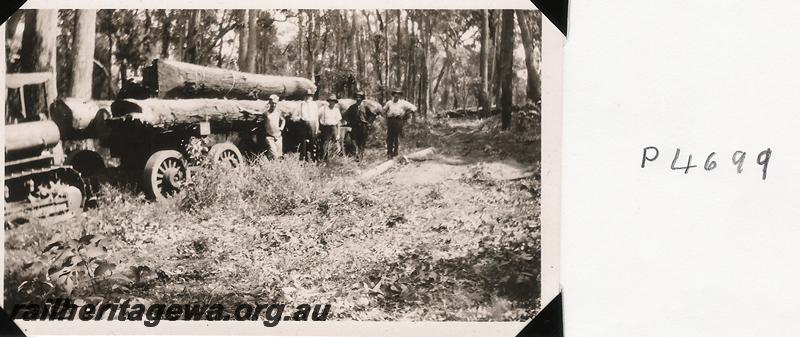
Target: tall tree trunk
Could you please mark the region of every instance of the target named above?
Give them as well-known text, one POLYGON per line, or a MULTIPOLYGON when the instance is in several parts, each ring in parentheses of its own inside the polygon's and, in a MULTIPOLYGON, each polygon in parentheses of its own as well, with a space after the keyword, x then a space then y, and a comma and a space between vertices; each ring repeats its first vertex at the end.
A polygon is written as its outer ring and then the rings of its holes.
POLYGON ((380 104, 384 102, 385 98, 384 94, 386 85, 384 73, 384 69, 382 65, 385 60, 382 54, 384 45, 386 44, 385 36, 382 34, 385 30, 385 23, 381 15, 380 10, 375 10, 376 15, 378 22, 378 31, 373 38, 375 46, 375 51, 373 55, 374 71, 378 78, 380 92, 379 97, 380 104))
POLYGON ((511 126, 513 95, 513 55, 514 33, 514 10, 503 10, 502 15, 501 48, 501 55, 499 62, 501 70, 498 76, 498 81, 502 91, 501 92, 500 106, 502 115, 502 124, 501 126, 503 130, 508 130, 511 126))
POLYGON ((450 63, 448 58, 445 58, 443 62, 442 66, 436 80, 434 87, 432 91, 434 94, 438 93, 439 86, 442 81, 443 77, 446 73, 449 67, 450 67, 450 63))
POLYGON ((395 62, 395 87, 399 89, 402 85, 403 65, 402 66, 401 56, 403 45, 403 29, 402 10, 398 8, 397 12, 396 41, 397 41, 395 49, 395 62))
MULTIPOLYGON (((413 103, 413 93, 410 89, 410 74, 412 70, 413 54, 414 50, 410 35, 404 27, 403 30, 404 34, 406 34, 406 38, 403 42, 403 50, 398 49, 398 63, 397 61, 398 68, 403 68, 399 73, 398 82, 399 80, 398 87, 403 90, 407 100, 413 103), (400 55, 402 55, 405 54, 405 62, 400 62, 400 55)), ((407 27, 408 25, 405 19, 403 22, 403 26, 407 27)))
POLYGON ((408 38, 406 43, 407 55, 406 64, 407 62, 404 79, 402 83, 402 87, 410 101, 414 102, 417 96, 415 91, 413 90, 414 86, 414 79, 416 64, 415 56, 416 48, 416 41, 414 33, 414 23, 411 18, 411 13, 408 9, 406 17, 406 27, 410 28, 411 34, 405 29, 408 38))
POLYGON ((357 12, 353 15, 356 21, 356 30, 357 60, 356 68, 357 80, 355 90, 360 90, 363 86, 363 81, 366 81, 366 60, 364 48, 364 37, 365 29, 363 26, 363 22, 362 18, 366 19, 366 15, 361 12, 357 12))
MULTIPOLYGON (((336 69, 341 69, 343 64, 344 54, 343 50, 345 45, 348 44, 343 40, 347 37, 340 34, 336 34, 334 40, 335 46, 333 58, 332 62, 331 62, 336 69)), ((342 24, 343 19, 338 11, 335 15, 331 17, 335 18, 335 22, 331 22, 331 24, 335 24, 337 31, 341 31, 343 29, 342 24)), ((331 21, 334 21, 332 18, 331 21)))
POLYGON ((172 23, 173 17, 172 10, 169 10, 168 14, 168 10, 162 9, 161 12, 164 21, 162 25, 161 38, 161 43, 160 59, 169 59, 169 49, 172 31, 173 27, 172 23))
POLYGON ((223 66, 223 62, 224 58, 223 51, 224 42, 220 42, 220 44, 218 50, 217 58, 217 62, 216 66, 219 68, 222 68, 223 66))
POLYGON ((384 88, 383 92, 384 97, 389 88, 388 87, 392 85, 391 78, 391 71, 390 42, 388 33, 389 29, 389 13, 387 9, 385 13, 386 20, 384 28, 385 54, 385 73, 386 85, 384 88))
POLYGON ((424 97, 421 106, 421 114, 426 120, 428 116, 428 111, 430 108, 430 76, 429 72, 430 64, 430 45, 432 34, 431 20, 429 15, 424 14, 424 26, 425 24, 424 41, 423 66, 421 80, 421 94, 424 97))
POLYGON ((317 82, 316 65, 317 51, 319 47, 321 27, 319 14, 315 8, 309 12, 309 25, 311 28, 307 37, 308 43, 307 73, 309 78, 316 83, 317 82))
POLYGON ((497 83, 501 68, 500 64, 501 46, 500 47, 501 34, 500 27, 502 23, 502 11, 496 9, 493 16, 494 20, 494 24, 490 23, 490 27, 494 27, 494 35, 492 44, 494 48, 492 55, 492 68, 489 70, 491 79, 490 86, 493 85, 494 102, 499 106, 499 104, 501 93, 501 86, 497 83))
POLYGON ((113 39, 110 39, 108 35, 97 35, 95 39, 95 48, 94 53, 95 65, 93 69, 93 79, 92 98, 96 100, 108 100, 113 99, 115 95, 114 90, 111 71, 112 47, 113 39))
POLYGON ((537 44, 535 35, 533 29, 535 29, 532 24, 534 20, 530 11, 517 10, 516 13, 518 24, 521 33, 522 41, 524 48, 525 60, 527 72, 527 87, 526 93, 529 101, 535 103, 541 99, 541 84, 537 67, 536 66, 534 58, 534 50, 537 44))
POLYGON ((121 86, 124 90, 128 77, 128 66, 127 62, 123 59, 120 63, 119 70, 120 74, 121 86))
MULTIPOLYGON (((357 10, 351 10, 351 24, 350 31, 348 35, 348 45, 352 48, 357 48, 356 41, 356 37, 358 33, 357 18, 357 10)), ((357 50, 349 52, 350 60, 350 69, 355 70, 357 67, 357 50)))
POLYGON ((304 17, 302 11, 298 13, 298 39, 297 46, 298 44, 297 63, 295 75, 301 76, 304 68, 304 41, 303 41, 305 34, 305 30, 304 17))
POLYGON ((75 28, 72 44, 71 62, 72 66, 72 82, 68 89, 67 96, 74 97, 86 100, 90 99, 92 94, 92 73, 94 62, 95 36, 96 9, 82 9, 76 11, 75 28))
POLYGON ((486 113, 490 113, 489 86, 489 52, 490 48, 489 23, 489 9, 483 9, 481 16, 481 24, 480 33, 481 37, 480 60, 480 78, 479 99, 479 103, 485 114, 486 113))
MULTIPOLYGON (((440 75, 440 81, 438 81, 434 89, 438 89, 440 83, 443 84, 443 92, 441 96, 440 106, 446 110, 449 106, 449 101, 451 86, 448 81, 449 81, 451 69, 450 70, 449 64, 445 63, 442 69, 443 71, 440 75), (441 74, 445 75, 442 79, 441 74)), ((436 90, 433 92, 437 92, 436 90)))
POLYGON ((185 11, 179 11, 175 14, 178 16, 178 28, 176 33, 177 39, 175 46, 175 52, 174 59, 177 61, 183 61, 184 59, 185 43, 187 31, 187 17, 185 11))
POLYGON ((243 9, 238 11, 240 25, 238 28, 238 53, 237 66, 240 71, 243 71, 246 66, 246 61, 248 46, 248 13, 247 15, 248 10, 243 9))
POLYGON ((459 99, 460 90, 459 89, 456 73, 456 69, 451 69, 450 74, 451 92, 453 99, 453 108, 458 108, 460 100, 459 99))
POLYGON ((252 9, 247 11, 248 18, 247 23, 247 31, 248 29, 247 38, 248 38, 245 62, 244 72, 256 72, 256 59, 258 48, 258 10, 252 9))
POLYGON ((201 29, 201 10, 191 10, 191 14, 188 22, 187 33, 187 44, 184 58, 186 62, 197 64, 200 56, 199 53, 200 37, 201 33, 199 31, 201 29))
MULTIPOLYGON (((151 36, 156 34, 151 33, 153 26, 151 11, 152 10, 146 9, 144 11, 145 19, 143 23, 143 37, 142 44, 144 45, 142 49, 142 54, 145 59, 149 59, 157 57, 158 53, 154 52, 154 48, 155 44, 151 36)), ((135 71, 139 72, 138 71, 138 64, 135 71)))
POLYGON ((30 86, 25 92, 26 111, 27 117, 40 113, 47 113, 49 105, 58 97, 56 78, 56 55, 58 28, 58 10, 48 9, 39 9, 25 15, 25 28, 23 32, 22 48, 20 53, 21 59, 21 71, 26 72, 51 72, 52 76, 45 86, 44 94, 40 86, 30 86))

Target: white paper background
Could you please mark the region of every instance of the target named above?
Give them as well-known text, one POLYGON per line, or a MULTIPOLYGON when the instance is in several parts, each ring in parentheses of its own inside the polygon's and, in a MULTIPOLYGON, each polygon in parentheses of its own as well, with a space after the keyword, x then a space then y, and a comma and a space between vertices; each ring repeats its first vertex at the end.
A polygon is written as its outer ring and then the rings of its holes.
POLYGON ((607 1, 571 0, 570 29, 565 50, 565 76, 562 244, 562 278, 567 336, 800 336, 800 183, 800 3, 789 1, 607 1), (686 174, 668 169, 676 147, 681 148, 682 163, 689 153, 698 167, 686 174), (762 181, 754 156, 768 146, 774 150, 766 181, 762 181), (661 157, 645 169, 639 168, 643 146, 659 146, 661 157), (748 151, 743 173, 737 175, 729 157, 737 150, 748 151), (705 173, 702 164, 710 151, 717 151, 718 168, 705 173))

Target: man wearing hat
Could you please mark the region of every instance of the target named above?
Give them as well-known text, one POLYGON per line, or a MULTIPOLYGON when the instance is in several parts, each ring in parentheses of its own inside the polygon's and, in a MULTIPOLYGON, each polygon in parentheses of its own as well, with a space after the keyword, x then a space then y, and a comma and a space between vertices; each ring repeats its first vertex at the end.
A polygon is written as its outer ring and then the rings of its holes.
POLYGON ((281 99, 276 95, 274 94, 269 97, 267 114, 265 120, 267 154, 270 159, 282 158, 283 155, 282 150, 283 145, 281 132, 284 128, 286 123, 280 112, 276 108, 277 104, 281 99))
POLYGON ((320 140, 321 144, 320 151, 320 158, 327 160, 331 152, 335 152, 337 149, 339 134, 339 126, 342 119, 342 115, 337 105, 338 101, 336 95, 331 94, 327 100, 328 105, 321 110, 319 118, 320 130, 320 140))
POLYGON ((300 153, 300 159, 303 160, 315 159, 316 147, 316 140, 319 129, 319 105, 313 98, 316 90, 309 89, 306 94, 304 101, 300 103, 301 134, 300 153))
POLYGON ((357 160, 361 160, 368 136, 369 126, 375 118, 374 113, 364 104, 362 104, 365 96, 363 91, 357 91, 355 94, 355 103, 350 106, 346 111, 345 114, 348 124, 351 129, 350 135, 354 143, 354 153, 357 160))
POLYGON ((402 90, 398 89, 394 89, 392 92, 392 99, 386 102, 384 107, 387 123, 387 138, 386 142, 387 146, 387 154, 390 158, 398 155, 399 147, 399 139, 402 134, 403 126, 405 122, 411 114, 415 113, 417 109, 414 105, 407 101, 400 98, 402 94, 402 90))
POLYGON ((239 106, 240 111, 245 114, 256 115, 259 121, 263 120, 263 128, 259 127, 259 130, 257 134, 259 145, 265 147, 265 151, 269 159, 273 159, 282 158, 283 154, 282 148, 283 144, 282 137, 282 131, 286 125, 286 121, 281 114, 276 108, 280 100, 279 96, 274 94, 269 96, 267 101, 266 112, 248 110, 239 106))

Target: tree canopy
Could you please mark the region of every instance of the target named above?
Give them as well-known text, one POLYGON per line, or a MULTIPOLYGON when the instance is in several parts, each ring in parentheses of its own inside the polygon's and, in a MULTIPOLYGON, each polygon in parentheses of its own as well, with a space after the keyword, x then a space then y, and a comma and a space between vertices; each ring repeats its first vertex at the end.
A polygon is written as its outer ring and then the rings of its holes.
MULTIPOLYGON (((514 103, 537 102, 540 97, 540 80, 541 17, 538 11, 516 10, 502 15, 503 10, 362 10, 193 9, 104 9, 96 11, 93 45, 92 99, 112 99, 129 78, 134 81, 140 78, 142 69, 156 59, 171 59, 195 64, 264 74, 301 76, 312 79, 320 89, 319 93, 347 97, 359 89, 381 101, 388 98, 388 89, 398 88, 427 115, 441 110, 499 102, 501 71, 509 75, 514 103), (500 61, 503 19, 514 18, 513 33, 507 32, 513 53, 501 59, 511 60, 510 73, 500 61), (481 104, 481 94, 484 90, 485 103, 481 104)), ((77 47, 87 42, 75 43, 81 16, 87 23, 86 12, 78 16, 79 10, 58 10, 56 40, 56 68, 59 97, 73 92, 77 47)), ((7 32, 7 64, 10 73, 22 71, 20 53, 24 52, 26 42, 22 34, 28 21, 23 17, 35 15, 37 10, 20 10, 9 20, 7 32)))

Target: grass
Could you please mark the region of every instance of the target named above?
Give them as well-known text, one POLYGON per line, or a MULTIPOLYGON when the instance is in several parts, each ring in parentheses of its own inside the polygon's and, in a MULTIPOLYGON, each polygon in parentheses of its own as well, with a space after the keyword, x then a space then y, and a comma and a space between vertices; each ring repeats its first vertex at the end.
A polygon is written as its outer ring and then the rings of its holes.
MULTIPOLYGON (((378 164, 386 157, 382 145, 383 130, 379 126, 362 163, 339 157, 324 165, 301 162, 291 156, 277 161, 258 159, 234 169, 206 168, 197 171, 181 197, 155 203, 146 201, 132 186, 104 184, 97 207, 75 219, 50 226, 32 223, 6 231, 5 307, 42 295, 15 292, 23 281, 41 277, 24 266, 40 258, 42 249, 53 240, 77 239, 88 234, 101 234, 110 240, 108 261, 116 265, 113 273, 136 280, 114 290, 94 291, 86 276, 80 279, 71 296, 90 300, 130 298, 146 302, 220 302, 231 308, 238 302, 331 303, 333 319, 360 320, 525 320, 538 309, 539 233, 539 176, 511 181, 479 180, 479 168, 467 165, 468 173, 454 179, 409 187, 395 182, 405 173, 402 166, 366 182, 352 179, 358 171, 378 164)), ((511 158, 527 163, 538 162, 538 132, 497 132, 497 119, 420 122, 406 129, 403 152, 434 145, 441 155, 463 158, 470 162, 511 158)))

